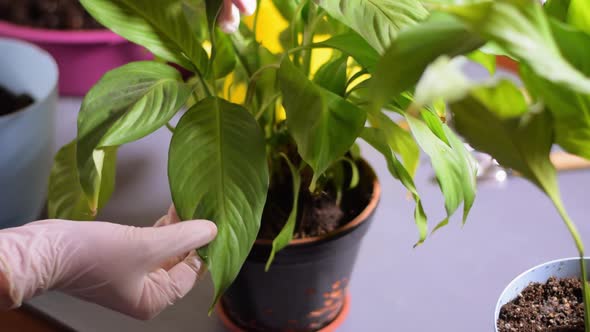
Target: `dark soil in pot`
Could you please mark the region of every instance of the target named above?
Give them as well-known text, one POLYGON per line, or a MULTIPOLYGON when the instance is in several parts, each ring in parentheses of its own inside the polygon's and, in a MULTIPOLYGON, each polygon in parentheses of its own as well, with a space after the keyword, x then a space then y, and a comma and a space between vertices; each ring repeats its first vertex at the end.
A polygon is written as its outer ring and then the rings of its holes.
POLYGON ((499 332, 584 332, 584 317, 583 296, 580 279, 574 278, 563 279, 551 278, 545 283, 532 283, 515 299, 502 307, 497 324, 499 332))
POLYGON ((0 20, 4 20, 19 25, 46 29, 69 30, 78 30, 105 29, 87 13, 79 2, 79 0, 0 0, 0 20))
POLYGON ((292 203, 292 187, 288 176, 273 179, 264 214, 259 239, 255 244, 237 279, 224 295, 221 304, 225 315, 244 331, 315 331, 325 327, 338 318, 346 300, 349 282, 361 241, 368 228, 379 197, 380 190, 374 172, 363 160, 358 163, 361 180, 357 188, 343 192, 340 203, 335 188, 324 186, 324 191, 313 195, 307 191, 306 175, 302 176, 302 188, 295 237, 291 244, 277 254, 268 272, 264 270, 272 245, 272 240, 287 219, 292 203))
POLYGON ((34 103, 33 99, 30 95, 26 94, 16 94, 7 89, 0 85, 0 116, 9 114, 15 112, 24 108, 34 103))
MULTIPOLYGON (((337 190, 332 184, 325 185, 322 191, 311 194, 308 189, 312 177, 311 169, 303 170, 301 189, 299 195, 299 203, 297 217, 297 224, 294 235, 294 239, 300 239, 321 236, 334 231, 354 219, 369 203, 372 193, 372 187, 360 186, 351 190, 344 189, 340 201, 338 197, 337 190)), ((286 165, 282 162, 279 176, 273 177, 268 193, 260 231, 258 237, 260 239, 272 240, 279 234, 285 223, 292 208, 293 196, 291 177, 281 175, 290 173, 286 165)), ((351 168, 345 167, 344 172, 345 183, 348 183, 351 176, 351 168)), ((370 184, 372 180, 370 175, 365 174, 364 180, 370 184)))

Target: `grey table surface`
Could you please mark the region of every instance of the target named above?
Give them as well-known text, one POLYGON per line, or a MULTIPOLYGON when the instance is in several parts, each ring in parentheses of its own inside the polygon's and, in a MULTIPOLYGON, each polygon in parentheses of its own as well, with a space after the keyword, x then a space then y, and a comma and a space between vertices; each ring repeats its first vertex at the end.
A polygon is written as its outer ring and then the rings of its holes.
MULTIPOLYGON (((493 313, 498 296, 511 279, 532 266, 552 259, 575 256, 576 250, 564 225, 547 198, 522 178, 512 177, 504 183, 483 183, 479 185, 478 195, 467 224, 462 228, 457 214, 450 225, 433 235, 420 247, 412 249, 418 235, 412 219, 413 205, 402 186, 389 176, 384 160, 371 148, 361 145, 365 158, 374 166, 382 184, 383 194, 372 225, 363 242, 350 285, 352 299, 350 314, 339 331, 345 332, 368 331, 449 331, 458 332, 493 331, 493 313)), ((148 137, 119 149, 116 190, 111 202, 100 215, 98 219, 132 225, 151 225, 167 210, 170 200, 166 171, 167 148, 171 135, 165 128, 148 137)), ((212 294, 212 283, 206 278, 187 296, 152 321, 140 322, 109 310, 56 293, 46 294, 31 301, 32 305, 75 329, 83 332, 100 331, 224 331, 217 318, 207 316, 207 310, 212 294)), ((590 171, 576 171, 560 174, 559 179, 566 207, 589 245, 590 233, 588 190, 590 171)), ((430 181, 432 171, 426 162, 421 164, 416 181, 432 225, 444 216, 442 197, 436 185, 430 181)), ((57 145, 61 146, 74 137, 77 111, 81 100, 64 98, 59 103, 57 145)))

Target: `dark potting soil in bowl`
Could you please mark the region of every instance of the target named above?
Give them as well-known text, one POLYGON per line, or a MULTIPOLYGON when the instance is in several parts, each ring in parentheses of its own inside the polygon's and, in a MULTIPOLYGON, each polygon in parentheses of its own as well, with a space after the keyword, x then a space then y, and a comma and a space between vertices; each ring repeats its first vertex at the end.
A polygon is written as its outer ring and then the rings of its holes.
POLYGON ((33 99, 30 95, 26 94, 22 94, 18 95, 14 93, 0 85, 0 116, 9 114, 15 112, 24 108, 34 103, 33 99))
POLYGON ((552 277, 545 284, 537 283, 532 283, 515 299, 502 307, 497 324, 499 332, 584 332, 584 315, 583 296, 580 279, 576 278, 559 279, 552 277))
POLYGON ((80 30, 105 29, 87 13, 78 0, 0 0, 0 20, 4 20, 19 25, 45 29, 66 30, 80 30))

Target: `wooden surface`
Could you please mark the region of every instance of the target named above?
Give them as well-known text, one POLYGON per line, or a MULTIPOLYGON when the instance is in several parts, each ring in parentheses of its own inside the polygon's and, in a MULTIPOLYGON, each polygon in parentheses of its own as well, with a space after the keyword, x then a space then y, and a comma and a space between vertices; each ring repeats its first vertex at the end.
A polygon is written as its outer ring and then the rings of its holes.
POLYGON ((0 331, 5 332, 70 332, 71 330, 61 326, 57 323, 50 320, 28 309, 21 309, 6 311, 0 311, 0 331))

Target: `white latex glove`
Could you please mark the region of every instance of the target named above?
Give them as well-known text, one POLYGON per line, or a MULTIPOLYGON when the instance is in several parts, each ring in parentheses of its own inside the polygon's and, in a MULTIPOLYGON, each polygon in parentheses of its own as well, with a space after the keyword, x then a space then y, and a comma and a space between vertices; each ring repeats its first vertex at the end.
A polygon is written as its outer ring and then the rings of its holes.
POLYGON ((216 236, 217 230, 214 224, 208 221, 185 221, 180 223, 172 207, 167 216, 161 218, 154 227, 141 228, 104 222, 80 222, 60 220, 47 220, 35 222, 24 226, 0 231, 0 309, 19 307, 23 301, 47 290, 54 289, 126 314, 139 319, 151 319, 168 306, 186 295, 204 272, 205 266, 193 250, 207 244, 216 236))
POLYGON ((220 14, 218 18, 218 23, 220 27, 223 31, 227 33, 231 33, 235 32, 238 28, 240 23, 240 13, 247 16, 251 15, 256 11, 257 0, 223 0, 223 7, 220 14))

